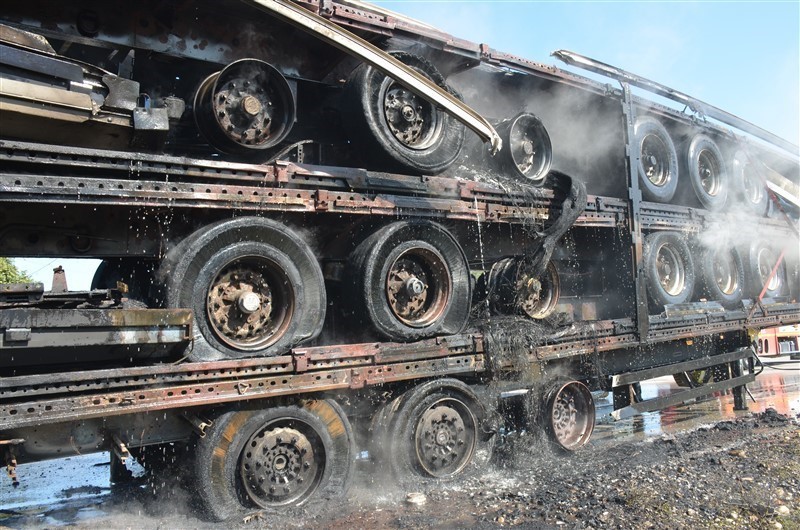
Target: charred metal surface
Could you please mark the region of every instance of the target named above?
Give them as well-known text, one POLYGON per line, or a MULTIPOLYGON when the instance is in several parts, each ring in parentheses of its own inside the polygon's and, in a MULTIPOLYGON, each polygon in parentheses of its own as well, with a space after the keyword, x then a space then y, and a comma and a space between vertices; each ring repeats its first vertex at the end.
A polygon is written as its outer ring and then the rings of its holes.
POLYGON ((3 310, 0 314, 0 368, 11 369, 17 366, 46 363, 56 365, 66 362, 93 361, 99 353, 113 359, 116 351, 130 357, 147 357, 158 352, 166 353, 184 348, 189 344, 191 333, 191 311, 183 310, 69 309, 16 308, 3 310))
POLYGON ((233 402, 245 399, 265 398, 314 392, 357 388, 399 381, 446 375, 464 375, 481 373, 485 368, 483 355, 457 355, 438 358, 397 363, 381 364, 359 368, 331 369, 322 374, 311 372, 302 374, 273 377, 260 377, 174 386, 164 386, 82 396, 67 396, 58 399, 26 402, 0 405, 0 431, 10 431, 36 425, 169 409, 233 402))
POLYGON ((197 363, 189 363, 43 374, 0 378, 0 400, 10 400, 34 395, 51 396, 61 394, 94 392, 109 389, 133 389, 159 384, 178 385, 192 383, 200 384, 223 380, 235 380, 310 372, 316 372, 340 368, 360 368, 401 361, 413 361, 442 358, 452 355, 481 354, 485 350, 480 335, 467 334, 421 341, 413 344, 377 343, 338 345, 294 349, 289 355, 233 361, 220 361, 197 363))

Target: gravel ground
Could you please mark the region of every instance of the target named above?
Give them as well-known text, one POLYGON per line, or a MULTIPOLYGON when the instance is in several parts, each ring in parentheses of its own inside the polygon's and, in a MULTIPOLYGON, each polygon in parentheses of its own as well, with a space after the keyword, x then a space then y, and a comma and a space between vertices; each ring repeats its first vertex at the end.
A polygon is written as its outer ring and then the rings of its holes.
MULTIPOLYGON (((358 528, 501 528, 775 528, 800 529, 800 425, 797 420, 769 410, 675 434, 664 434, 641 441, 597 441, 575 454, 556 453, 542 437, 507 438, 499 449, 496 465, 487 473, 450 484, 431 484, 403 490, 386 488, 384 474, 363 464, 359 469, 361 481, 339 507, 313 517, 300 512, 290 516, 262 517, 223 526, 247 528, 318 528, 334 530, 358 528)), ((140 488, 135 492, 106 494, 101 497, 75 500, 46 511, 16 512, 0 516, 0 528, 68 526, 84 528, 221 528, 194 517, 186 493, 163 491, 154 497, 150 488, 140 488)))
POLYGON ((421 489, 427 501, 421 506, 388 502, 363 501, 349 513, 336 517, 305 521, 304 525, 331 529, 350 528, 508 527, 551 528, 800 528, 800 429, 797 419, 781 415, 770 409, 765 412, 675 435, 664 435, 650 440, 589 448, 576 454, 566 456, 554 453, 542 441, 520 440, 512 444, 513 450, 506 449, 498 470, 447 488, 421 489))

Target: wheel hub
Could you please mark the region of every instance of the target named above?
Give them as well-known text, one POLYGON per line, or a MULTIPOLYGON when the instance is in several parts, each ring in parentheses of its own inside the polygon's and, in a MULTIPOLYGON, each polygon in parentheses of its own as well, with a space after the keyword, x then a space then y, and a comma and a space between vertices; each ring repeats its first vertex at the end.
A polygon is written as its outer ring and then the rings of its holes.
POLYGON ((237 300, 240 311, 246 314, 252 314, 258 311, 261 306, 261 302, 260 297, 256 293, 244 291, 240 293, 237 300))
POLYGON ((657 271, 660 283, 665 292, 672 296, 676 296, 681 293, 684 287, 684 272, 681 259, 674 250, 665 245, 658 250, 656 262, 657 271))
POLYGON ((641 159, 647 179, 655 186, 662 187, 669 183, 671 176, 666 163, 668 158, 667 153, 667 147, 661 139, 655 135, 649 134, 644 137, 641 144, 641 159))
POLYGON ((407 279, 405 284, 407 296, 411 297, 418 296, 424 293, 424 292, 427 287, 418 277, 412 277, 407 279))
POLYGON ((416 149, 425 149, 430 145, 437 133, 438 122, 435 109, 431 104, 388 78, 383 86, 385 91, 384 104, 384 116, 390 132, 400 143, 409 148, 416 149))
POLYGON ((738 287, 738 283, 735 272, 736 266, 732 258, 728 255, 721 256, 719 254, 714 260, 713 265, 714 277, 717 285, 721 292, 727 295, 733 294, 738 287))
POLYGON ((523 113, 512 119, 508 133, 508 155, 513 166, 520 175, 535 182, 543 181, 549 171, 551 163, 552 151, 549 135, 540 120, 532 114, 523 113))
POLYGON ((444 476, 458 472, 470 461, 474 447, 474 436, 473 425, 468 426, 459 410, 446 404, 430 407, 419 420, 416 436, 417 455, 422 468, 433 476, 444 476))
POLYGON ((595 410, 592 396, 587 387, 580 382, 575 381, 562 385, 549 400, 549 428, 555 442, 565 449, 574 450, 584 445, 589 439, 594 427, 595 410))
POLYGON ((386 294, 391 311, 400 320, 409 326, 422 327, 429 325, 441 316, 446 307, 450 293, 450 283, 446 268, 440 256, 431 250, 416 248, 403 253, 389 268, 386 284, 386 294))
POLYGON ((267 63, 254 59, 242 59, 227 66, 221 71, 211 75, 202 82, 195 96, 194 105, 195 120, 203 136, 216 148, 226 152, 237 153, 273 147, 282 141, 290 131, 295 121, 295 109, 294 96, 288 83, 279 71, 267 63))
POLYGON ((243 350, 257 350, 269 345, 278 339, 290 320, 293 309, 293 295, 276 265, 269 261, 254 257, 235 260, 224 267, 217 275, 209 287, 206 301, 208 320, 210 326, 217 336, 232 348, 243 350))
POLYGON ((715 196, 720 192, 721 186, 721 178, 719 172, 719 164, 712 152, 703 149, 698 156, 698 169, 702 188, 709 196, 715 196))
POLYGON ((264 507, 272 505, 290 503, 300 499, 314 487, 315 480, 320 470, 315 458, 314 448, 310 440, 296 428, 280 427, 260 432, 249 441, 242 455, 240 466, 240 475, 246 491, 254 501, 264 507))

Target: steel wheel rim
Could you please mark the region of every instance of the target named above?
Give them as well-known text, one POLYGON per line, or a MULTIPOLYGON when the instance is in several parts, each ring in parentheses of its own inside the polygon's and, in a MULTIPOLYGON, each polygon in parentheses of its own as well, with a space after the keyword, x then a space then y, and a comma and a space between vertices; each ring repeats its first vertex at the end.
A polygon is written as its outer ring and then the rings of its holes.
POLYGON ((524 115, 517 118, 512 125, 509 134, 509 149, 511 157, 518 171, 527 178, 535 182, 542 180, 546 175, 550 166, 551 145, 545 129, 541 123, 532 116, 524 115))
POLYGON ((278 70, 267 63, 254 59, 242 59, 229 65, 221 71, 213 74, 204 80, 194 98, 195 119, 201 131, 211 144, 224 151, 245 152, 251 150, 267 149, 280 143, 289 133, 295 120, 294 97, 288 83, 278 70))
POLYGON ((432 405, 422 414, 417 424, 414 435, 417 463, 421 470, 430 476, 438 478, 455 475, 463 470, 472 459, 476 447, 477 421, 468 406, 460 400, 453 398, 442 398, 432 405))
POLYGON ((389 133, 404 147, 415 150, 425 150, 435 143, 441 133, 442 124, 435 106, 409 90, 392 79, 387 77, 382 83, 379 101, 381 101, 383 108, 382 116, 389 133))
POLYGON ((212 330, 219 339, 231 348, 243 351, 257 351, 277 342, 290 324, 294 309, 295 295, 288 277, 283 269, 274 261, 258 256, 247 256, 234 259, 221 268, 208 288, 206 302, 208 321, 212 330))
MULTIPOLYGON (((776 263, 776 259, 773 252, 769 249, 763 248, 758 251, 757 263, 759 275, 762 287, 769 277, 776 263)), ((767 291, 775 291, 780 287, 781 283, 780 275, 776 272, 767 285, 767 291)))
POLYGON ((549 413, 550 427, 555 441, 563 448, 569 450, 574 450, 584 445, 590 437, 594 427, 594 404, 590 393, 586 386, 578 382, 571 382, 560 387, 551 399, 549 413))
POLYGON ((738 268, 732 255, 728 252, 717 252, 712 263, 714 280, 720 291, 726 295, 731 295, 739 288, 738 275, 738 268))
POLYGON ((722 187, 722 180, 720 170, 720 162, 712 151, 703 148, 698 155, 697 166, 701 187, 710 196, 714 196, 718 195, 722 187))
POLYGON ((663 187, 670 183, 672 176, 669 167, 669 150, 662 138, 654 134, 647 134, 642 138, 641 145, 641 150, 640 163, 647 179, 654 185, 658 187, 663 187))
POLYGON ((683 291, 685 283, 685 266, 678 252, 669 245, 663 244, 657 249, 656 265, 659 281, 664 291, 671 296, 677 296, 683 291))
POLYGON ((439 253, 425 248, 412 248, 401 253, 389 267, 386 280, 385 290, 390 310, 395 317, 408 326, 421 328, 430 325, 438 320, 445 311, 451 295, 452 283, 446 263, 439 253))
POLYGON ((320 438, 312 428, 304 423, 293 420, 277 420, 252 435, 243 449, 239 464, 239 477, 245 493, 255 504, 263 508, 268 508, 301 502, 311 495, 321 481, 325 469, 324 447, 320 438))

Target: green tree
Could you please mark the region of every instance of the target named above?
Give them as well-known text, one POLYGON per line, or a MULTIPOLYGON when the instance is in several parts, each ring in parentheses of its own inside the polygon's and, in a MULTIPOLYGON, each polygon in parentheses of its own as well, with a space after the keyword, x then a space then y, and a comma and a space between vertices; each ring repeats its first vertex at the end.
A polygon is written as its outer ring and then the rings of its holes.
POLYGON ((0 284, 11 283, 25 283, 33 281, 26 272, 20 270, 7 258, 0 258, 0 284))

